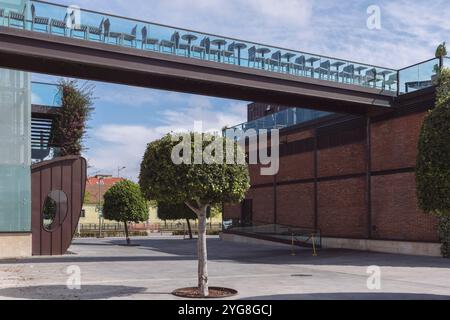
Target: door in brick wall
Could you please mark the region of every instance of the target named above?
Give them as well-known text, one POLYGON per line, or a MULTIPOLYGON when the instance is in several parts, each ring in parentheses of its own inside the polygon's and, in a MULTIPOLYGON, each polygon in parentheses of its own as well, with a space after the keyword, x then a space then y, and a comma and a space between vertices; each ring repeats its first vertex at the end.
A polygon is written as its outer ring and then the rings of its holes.
POLYGON ((251 226, 253 223, 253 200, 251 199, 245 199, 242 205, 242 214, 241 219, 243 226, 251 226))

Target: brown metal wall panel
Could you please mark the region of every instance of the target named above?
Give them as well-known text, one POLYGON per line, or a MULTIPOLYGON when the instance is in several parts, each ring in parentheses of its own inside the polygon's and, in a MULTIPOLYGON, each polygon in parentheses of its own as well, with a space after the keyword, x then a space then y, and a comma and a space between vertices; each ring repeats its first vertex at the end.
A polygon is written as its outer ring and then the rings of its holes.
MULTIPOLYGON (((72 183, 73 190, 72 197, 72 203, 76 204, 78 203, 82 204, 84 192, 83 187, 84 189, 86 179, 82 180, 74 177, 79 177, 83 174, 83 162, 75 162, 72 167, 72 174, 73 178, 72 183)), ((81 213, 81 205, 78 206, 74 205, 73 208, 74 213, 71 218, 72 234, 74 234, 78 224, 81 213)))
MULTIPOLYGON (((61 245, 61 241, 62 235, 60 226, 61 224, 59 213, 56 217, 54 224, 58 226, 57 228, 51 231, 51 244, 52 242, 51 251, 51 255, 62 255, 61 245)), ((52 172, 52 179, 51 190, 62 190, 62 168, 59 163, 51 168, 52 172)))
POLYGON ((51 171, 52 173, 51 167, 47 167, 49 168, 44 168, 41 172, 41 191, 40 189, 41 206, 39 212, 36 212, 36 215, 38 215, 41 225, 42 230, 41 231, 41 250, 40 248, 41 255, 51 255, 52 251, 51 235, 48 231, 44 229, 43 222, 42 213, 45 202, 48 195, 51 190, 51 171))
POLYGON ((71 156, 56 159, 49 161, 40 163, 32 167, 32 219, 33 241, 33 255, 60 255, 65 254, 70 246, 78 224, 81 213, 87 175, 86 171, 87 167, 86 160, 80 157, 71 156), (43 208, 47 197, 51 191, 62 191, 67 197, 67 210, 63 205, 63 209, 58 212, 63 216, 58 214, 53 225, 52 230, 48 231, 43 228, 43 208))
MULTIPOLYGON (((41 222, 40 216, 33 214, 32 217, 32 255, 40 255, 41 243, 40 239, 42 227, 41 222)), ((35 172, 33 176, 31 188, 34 192, 32 194, 32 204, 31 208, 32 212, 39 212, 41 207, 42 207, 41 202, 40 188, 41 182, 41 172, 35 172)))
MULTIPOLYGON (((68 208, 67 215, 61 227, 62 229, 61 245, 62 251, 70 246, 72 239, 73 234, 72 231, 72 222, 73 206, 69 205, 68 208)), ((62 166, 62 175, 64 178, 62 182, 62 187, 66 192, 69 203, 72 203, 72 196, 73 192, 72 181, 72 163, 69 161, 65 161, 62 166)))

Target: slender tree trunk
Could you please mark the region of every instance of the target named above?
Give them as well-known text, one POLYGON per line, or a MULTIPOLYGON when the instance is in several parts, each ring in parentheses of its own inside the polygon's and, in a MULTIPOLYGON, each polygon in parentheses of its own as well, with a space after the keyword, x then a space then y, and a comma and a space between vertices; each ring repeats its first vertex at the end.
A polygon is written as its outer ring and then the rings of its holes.
POLYGON ((187 218, 186 220, 188 228, 189 236, 192 241, 193 238, 192 229, 190 224, 190 220, 187 218))
POLYGON ((209 296, 208 274, 207 263, 207 255, 206 234, 207 210, 208 206, 204 206, 197 212, 199 221, 198 226, 198 282, 200 293, 205 297, 209 296))
POLYGON ((126 220, 124 223, 125 229, 126 239, 127 245, 130 245, 131 243, 129 236, 128 227, 126 220))

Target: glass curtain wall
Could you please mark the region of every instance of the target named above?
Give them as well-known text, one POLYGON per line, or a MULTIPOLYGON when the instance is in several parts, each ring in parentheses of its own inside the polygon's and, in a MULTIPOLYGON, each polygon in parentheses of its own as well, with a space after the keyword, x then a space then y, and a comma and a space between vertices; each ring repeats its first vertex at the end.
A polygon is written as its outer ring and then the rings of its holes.
POLYGON ((31 149, 30 143, 31 119, 30 77, 28 73, 4 69, 0 69, 0 191, 0 232, 31 232, 31 226, 31 149))

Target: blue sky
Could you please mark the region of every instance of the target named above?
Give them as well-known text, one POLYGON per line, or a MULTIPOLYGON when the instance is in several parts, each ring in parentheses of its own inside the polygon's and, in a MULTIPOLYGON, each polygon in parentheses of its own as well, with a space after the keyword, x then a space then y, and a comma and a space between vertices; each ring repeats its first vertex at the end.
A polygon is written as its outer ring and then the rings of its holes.
MULTIPOLYGON (((445 12, 450 12, 450 1, 432 1, 387 0, 379 1, 353 0, 341 1, 327 0, 166 0, 53 0, 61 4, 78 5, 83 8, 147 20, 190 29, 321 54, 388 67, 401 68, 433 57, 436 46, 443 41, 450 40, 450 20, 445 12), (381 30, 368 30, 366 23, 368 16, 366 10, 371 5, 378 5, 381 10, 381 30)), ((213 98, 100 83, 95 83, 95 112, 89 125, 85 156, 89 162, 91 173, 97 171, 113 174, 119 166, 128 166, 122 175, 135 180, 139 171, 139 164, 147 143, 172 130, 191 129, 194 121, 204 121, 206 129, 219 129, 225 125, 234 125, 246 120, 246 102, 213 98)), ((35 75, 34 80, 52 81, 51 76, 35 75)))

